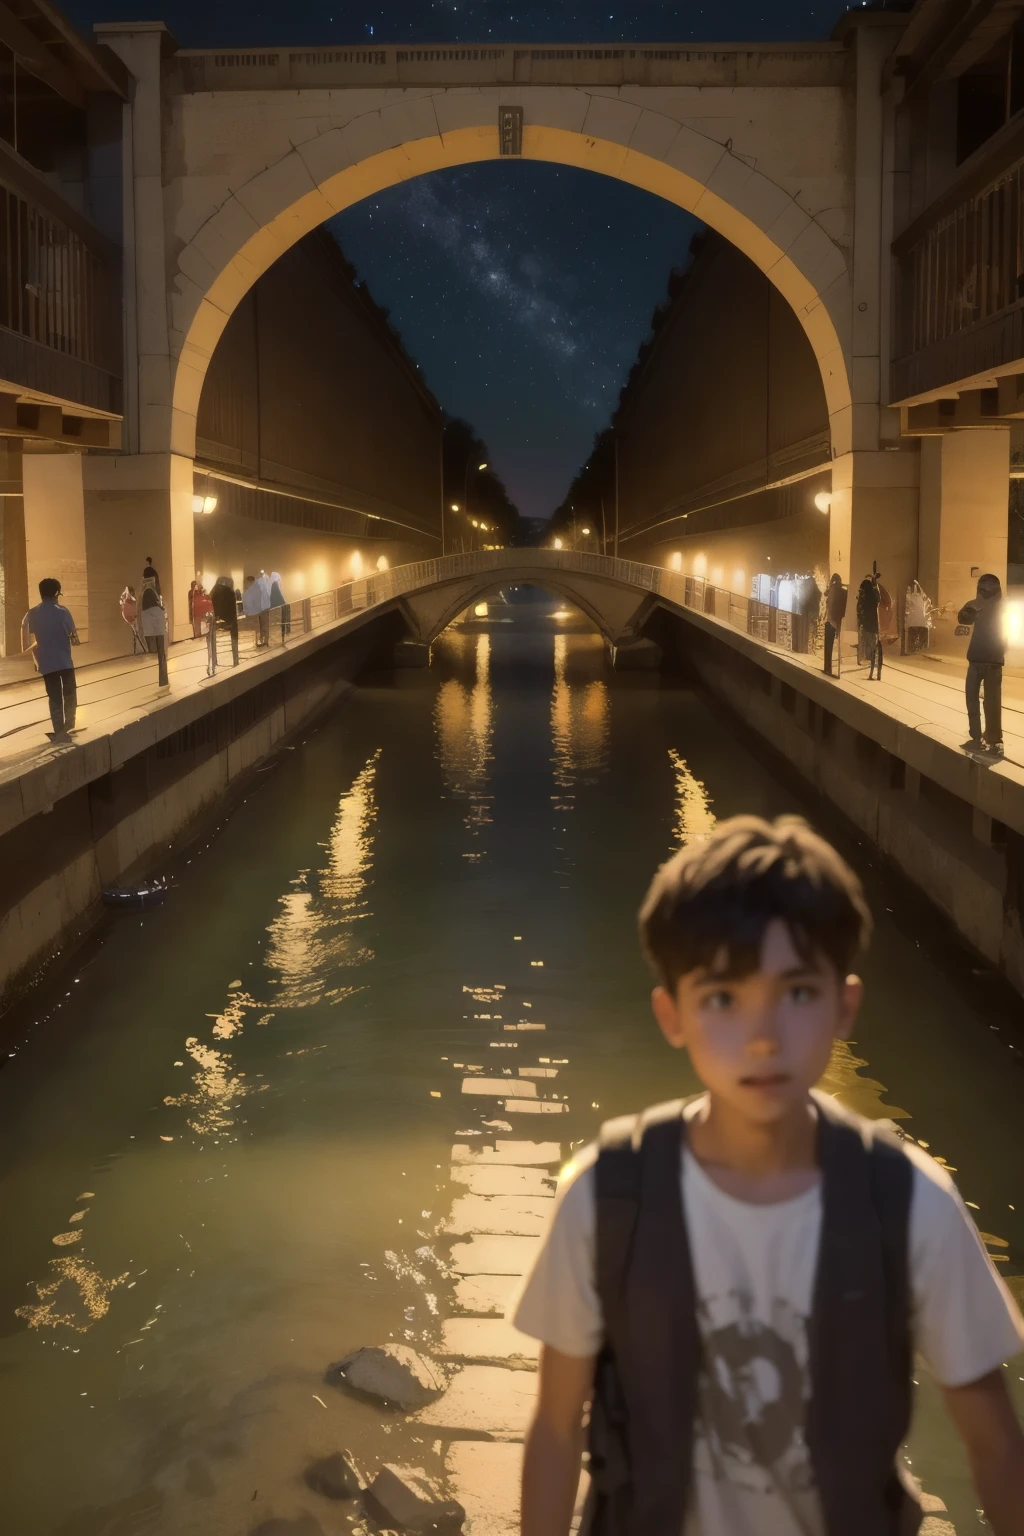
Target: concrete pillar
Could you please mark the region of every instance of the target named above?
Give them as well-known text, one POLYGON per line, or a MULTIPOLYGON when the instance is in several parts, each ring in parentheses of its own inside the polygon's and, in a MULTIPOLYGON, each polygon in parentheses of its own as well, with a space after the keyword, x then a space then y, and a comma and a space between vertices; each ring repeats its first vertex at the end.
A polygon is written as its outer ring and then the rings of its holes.
POLYGON ((130 452, 166 453, 171 445, 171 377, 169 339, 167 262, 163 192, 161 58, 171 39, 163 22, 99 24, 94 30, 97 37, 120 57, 136 80, 133 98, 123 109, 122 213, 124 236, 124 390, 125 416, 124 447, 130 452))
POLYGON ((29 605, 25 551, 24 515, 21 440, 0 438, 0 655, 15 655, 21 650, 21 621, 29 605))
POLYGON ((833 462, 833 487, 830 514, 830 569, 839 572, 850 589, 845 630, 856 630, 855 590, 875 562, 894 601, 901 599, 909 581, 917 574, 918 543, 919 459, 912 446, 896 451, 856 452, 843 455, 833 462))
POLYGON ((983 430, 964 430, 921 439, 919 579, 936 606, 947 611, 938 618, 931 646, 957 655, 966 651, 966 638, 954 636, 957 609, 975 593, 978 574, 993 572, 1005 584, 1007 552, 1010 436, 1009 427, 983 430))
POLYGON ((106 646, 118 646, 125 637, 118 606, 119 595, 128 582, 139 591, 146 556, 150 554, 161 578, 162 593, 168 612, 168 636, 175 641, 190 636, 187 595, 194 571, 193 460, 166 453, 83 457, 85 521, 93 640, 106 646))
POLYGON ((31 453, 23 457, 24 517, 27 586, 30 602, 38 601, 38 582, 45 577, 55 577, 61 582, 64 603, 73 615, 82 642, 91 639, 87 570, 87 559, 82 472, 83 456, 79 454, 31 453))

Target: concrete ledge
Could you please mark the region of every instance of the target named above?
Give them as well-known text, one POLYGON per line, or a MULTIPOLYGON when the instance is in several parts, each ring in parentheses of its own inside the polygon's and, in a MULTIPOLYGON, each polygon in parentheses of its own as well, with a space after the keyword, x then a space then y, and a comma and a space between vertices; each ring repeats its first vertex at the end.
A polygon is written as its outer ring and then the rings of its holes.
POLYGON ((787 657, 785 653, 767 646, 710 615, 680 606, 659 596, 658 604, 670 613, 726 645, 893 755, 985 814, 1024 835, 1024 768, 1006 761, 983 766, 960 750, 952 735, 932 726, 907 724, 886 710, 872 705, 848 689, 840 679, 831 678, 787 657))

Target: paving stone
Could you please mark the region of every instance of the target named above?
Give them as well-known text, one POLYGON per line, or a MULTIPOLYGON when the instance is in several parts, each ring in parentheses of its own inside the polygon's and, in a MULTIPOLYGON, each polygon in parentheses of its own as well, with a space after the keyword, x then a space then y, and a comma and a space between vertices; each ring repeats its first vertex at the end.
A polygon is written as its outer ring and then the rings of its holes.
POLYGON ((488 1078, 472 1076, 462 1079, 462 1094, 504 1098, 508 1097, 535 1098, 537 1093, 537 1087, 535 1082, 509 1078, 488 1078))
POLYGON ((530 1266, 537 1251, 537 1241, 534 1237, 482 1235, 470 1237, 467 1241, 453 1245, 451 1256, 452 1267, 460 1274, 501 1275, 523 1275, 530 1266))
POLYGON ((444 1397, 411 1415, 411 1420, 428 1428, 485 1435, 498 1439, 522 1439, 534 1407, 538 1376, 532 1371, 481 1365, 468 1365, 457 1374, 444 1397))
POLYGON ((484 1146, 478 1149, 463 1143, 457 1143, 452 1147, 451 1160, 453 1164, 536 1166, 562 1163, 561 1143, 552 1141, 542 1142, 497 1139, 494 1147, 484 1146))
MULTIPOLYGON (((465 1536, 518 1536, 520 1515, 520 1488, 522 1449, 519 1444, 481 1441, 456 1441, 450 1445, 446 1458, 446 1471, 452 1490, 466 1511, 465 1536)), ((589 1483, 588 1475, 583 1472, 576 1503, 576 1515, 581 1514, 589 1483)))
POLYGON ((455 1288, 454 1303, 457 1312, 473 1315, 497 1315, 504 1318, 521 1277, 510 1275, 465 1275, 459 1279, 455 1288))
POLYGON ((569 1105, 565 1102, 513 1097, 505 1100, 504 1105, 505 1113, 556 1114, 567 1112, 569 1105))
POLYGON ((473 1360, 494 1362, 513 1361, 536 1361, 539 1355, 539 1343, 520 1332, 502 1318, 455 1317, 446 1321, 443 1326, 441 1356, 454 1360, 473 1360))
POLYGON ((507 1195, 531 1196, 541 1198, 553 1198, 554 1188, 549 1176, 539 1168, 493 1165, 474 1166, 460 1163, 452 1167, 450 1176, 453 1183, 466 1187, 471 1194, 484 1196, 507 1195))
POLYGON ((541 1236, 549 1217, 551 1208, 549 1199, 512 1195, 485 1196, 469 1194, 455 1198, 451 1213, 442 1226, 442 1231, 455 1234, 487 1234, 541 1236))

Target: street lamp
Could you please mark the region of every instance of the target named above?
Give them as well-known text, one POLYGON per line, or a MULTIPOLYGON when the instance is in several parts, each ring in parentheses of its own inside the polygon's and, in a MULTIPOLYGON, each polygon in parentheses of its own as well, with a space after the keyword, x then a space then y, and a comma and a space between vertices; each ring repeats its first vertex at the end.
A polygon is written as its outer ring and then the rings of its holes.
MULTIPOLYGON (((470 463, 467 457, 465 472, 464 483, 464 504, 468 506, 468 482, 470 470, 470 463)), ((477 465, 477 472, 483 472, 489 467, 487 460, 477 465)), ((479 526, 474 522, 474 527, 479 526)))
POLYGON ((832 502, 832 496, 830 492, 820 491, 814 497, 814 504, 819 512, 825 514, 829 513, 832 502))
POLYGON ((563 542, 560 537, 556 537, 553 542, 553 546, 555 550, 561 550, 563 547, 563 542))

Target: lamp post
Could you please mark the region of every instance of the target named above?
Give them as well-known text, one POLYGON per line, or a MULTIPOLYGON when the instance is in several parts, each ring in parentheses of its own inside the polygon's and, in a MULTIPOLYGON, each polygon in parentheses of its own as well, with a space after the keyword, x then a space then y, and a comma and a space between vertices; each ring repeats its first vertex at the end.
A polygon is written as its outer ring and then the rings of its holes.
MULTIPOLYGON (((464 483, 464 504, 468 510, 468 481, 470 470, 470 463, 467 457, 465 472, 464 483)), ((487 460, 477 466, 477 473, 485 471, 489 466, 487 460)))

